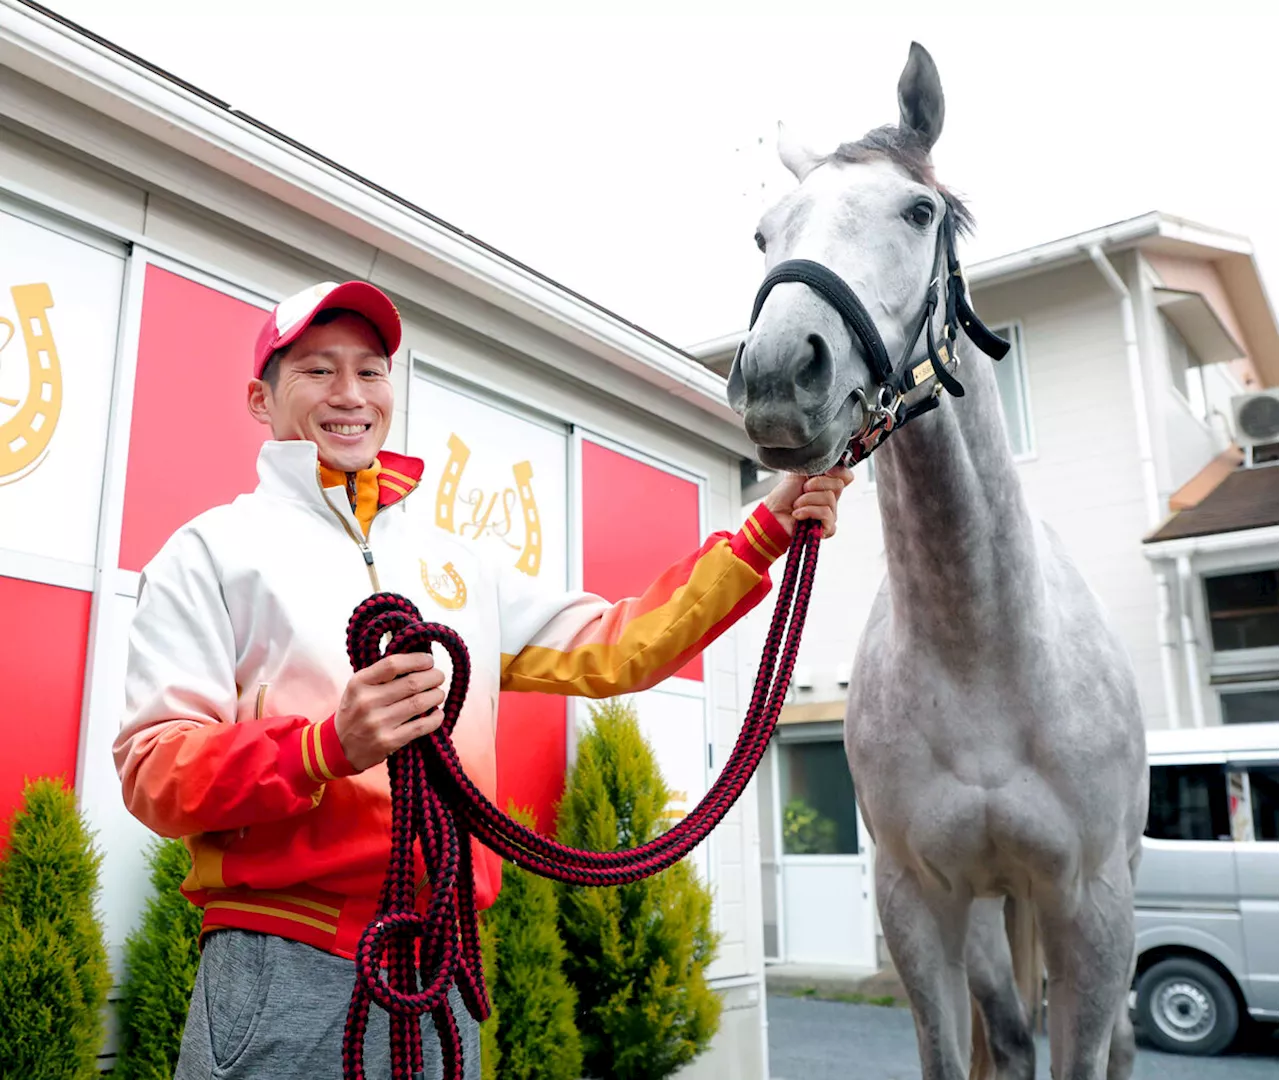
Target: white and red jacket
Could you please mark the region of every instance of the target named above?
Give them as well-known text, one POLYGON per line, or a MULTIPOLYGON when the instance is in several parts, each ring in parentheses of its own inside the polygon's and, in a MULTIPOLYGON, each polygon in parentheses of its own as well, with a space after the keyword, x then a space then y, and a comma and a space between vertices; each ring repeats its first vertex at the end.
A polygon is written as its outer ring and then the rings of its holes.
MULTIPOLYGON (((353 609, 374 590, 396 591, 416 603, 427 619, 451 625, 466 641, 472 662, 471 686, 452 739, 467 773, 490 799, 495 796, 495 732, 499 691, 512 690, 603 697, 642 690, 671 675, 758 602, 769 589, 768 567, 789 545, 785 531, 762 506, 736 534, 717 534, 660 576, 642 596, 613 604, 590 594, 549 591, 515 569, 496 569, 436 525, 408 496, 422 478, 422 462, 384 451, 373 468, 349 477, 319 467, 313 442, 266 442, 259 457, 257 490, 197 517, 174 534, 143 572, 129 647, 126 715, 114 751, 127 807, 160 835, 185 838, 194 863, 182 891, 205 910, 204 930, 235 927, 278 934, 349 957, 374 910, 389 856, 390 796, 385 763, 355 774, 337 738, 333 715, 352 670, 345 649, 345 629, 353 609)), ((491 904, 500 886, 501 859, 476 847, 477 900, 482 907, 491 904)), ((448 674, 448 657, 439 649, 436 660, 448 674)))

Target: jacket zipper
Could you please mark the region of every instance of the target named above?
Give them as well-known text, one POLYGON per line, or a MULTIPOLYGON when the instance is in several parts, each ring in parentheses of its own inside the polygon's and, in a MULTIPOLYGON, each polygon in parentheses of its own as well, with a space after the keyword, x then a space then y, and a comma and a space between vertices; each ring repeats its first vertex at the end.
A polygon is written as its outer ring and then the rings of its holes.
MULTIPOLYGON (((319 466, 317 466, 316 474, 317 482, 324 503, 341 524, 348 535, 359 547, 367 567, 372 584, 375 592, 380 592, 381 588, 377 574, 372 551, 366 540, 353 532, 348 522, 331 504, 325 492, 319 466)), ((429 874, 425 872, 415 886, 415 900, 429 883, 429 874)), ((386 508, 380 507, 375 512, 373 520, 386 508)), ((350 498, 351 482, 348 478, 347 489, 350 498)))
POLYGON ((360 550, 367 568, 374 592, 381 592, 381 587, 379 581, 372 551, 365 538, 356 535, 345 518, 330 503, 325 492, 320 472, 317 465, 316 476, 317 482, 323 500, 326 506, 343 527, 352 541, 356 543, 360 550))

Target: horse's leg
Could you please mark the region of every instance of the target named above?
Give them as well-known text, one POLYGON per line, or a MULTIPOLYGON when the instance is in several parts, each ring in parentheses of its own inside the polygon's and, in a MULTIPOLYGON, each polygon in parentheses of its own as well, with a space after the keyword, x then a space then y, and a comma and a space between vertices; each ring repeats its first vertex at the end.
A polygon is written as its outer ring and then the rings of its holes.
POLYGON ((925 891, 913 873, 901 868, 883 847, 876 857, 877 902, 887 945, 910 1001, 916 1025, 923 1080, 967 1080, 970 1045, 970 1013, 964 955, 969 898, 937 890, 925 891))
POLYGON ((1027 1016, 1016 982, 1004 910, 1004 898, 976 899, 971 909, 966 954, 969 986, 981 1012, 996 1080, 1033 1080, 1035 1071, 1035 1046, 1027 1016))
POLYGON ((1049 977, 1049 1019, 1052 1071, 1055 1080, 1103 1080, 1120 1012, 1126 1001, 1134 950, 1133 891, 1127 861, 1119 852, 1097 874, 1074 889, 1056 890, 1040 898, 1039 906, 1049 977))
MULTIPOLYGON (((1112 1035, 1107 1067, 1106 1080, 1130 1080, 1136 1055, 1135 1036, 1128 1001, 1128 989, 1132 986, 1136 963, 1136 949, 1128 963, 1125 987, 1126 991, 1121 999, 1112 1035)), ((1141 856, 1141 847, 1136 847, 1128 862, 1130 883, 1136 882, 1139 860, 1141 856)))

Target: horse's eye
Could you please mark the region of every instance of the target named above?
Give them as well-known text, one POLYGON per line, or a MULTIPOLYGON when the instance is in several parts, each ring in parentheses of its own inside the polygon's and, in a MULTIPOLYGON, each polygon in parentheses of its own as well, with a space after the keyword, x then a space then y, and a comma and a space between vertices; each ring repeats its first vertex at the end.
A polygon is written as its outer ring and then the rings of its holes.
POLYGON ((911 223, 921 229, 928 227, 934 219, 935 210, 932 202, 921 200, 913 205, 908 212, 907 216, 911 223))
POLYGON ((755 242, 759 250, 763 253, 766 249, 766 243, 765 239, 760 231, 757 231, 754 236, 755 242))

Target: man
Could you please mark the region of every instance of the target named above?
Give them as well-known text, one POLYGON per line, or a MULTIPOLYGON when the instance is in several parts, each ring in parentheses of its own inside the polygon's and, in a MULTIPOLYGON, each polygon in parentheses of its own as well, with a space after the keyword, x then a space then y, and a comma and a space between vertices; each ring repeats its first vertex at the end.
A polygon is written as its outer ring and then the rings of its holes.
MULTIPOLYGON (((642 596, 612 604, 585 594, 549 594, 522 573, 493 567, 431 523, 411 496, 422 476, 422 462, 383 449, 395 406, 388 370, 402 333, 391 299, 367 283, 321 284, 281 303, 268 317, 256 345, 247 408, 273 433, 258 457, 258 489, 196 518, 176 532, 143 572, 130 642, 126 717, 114 751, 128 809, 161 836, 184 837, 193 859, 183 892, 204 910, 201 960, 176 1079, 337 1077, 357 939, 373 915, 388 858, 390 802, 385 760, 390 753, 439 726, 449 668, 426 654, 390 656, 353 675, 344 647, 345 624, 356 605, 374 590, 398 591, 463 635, 473 662, 470 689, 452 738, 468 774, 491 799, 495 792, 494 734, 498 693, 507 689, 600 697, 642 690, 673 673, 766 595, 768 566, 787 548, 796 520, 815 519, 834 532, 837 500, 852 474, 784 478, 736 535, 718 534, 663 574, 642 596), (465 586, 465 603, 436 604, 423 568, 449 565, 465 586)), ((365 1045, 370 1077, 389 1075, 386 1017, 374 1008, 365 1045)), ((500 859, 481 850, 475 869, 478 904, 491 905, 499 886, 500 859)), ((470 1070, 478 1068, 477 1027, 454 1000, 470 1070)), ((440 1076, 438 1051, 428 1022, 423 1043, 440 1076)))

